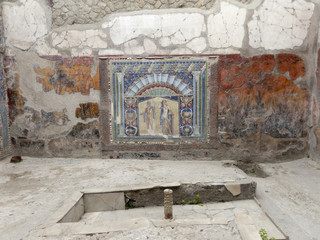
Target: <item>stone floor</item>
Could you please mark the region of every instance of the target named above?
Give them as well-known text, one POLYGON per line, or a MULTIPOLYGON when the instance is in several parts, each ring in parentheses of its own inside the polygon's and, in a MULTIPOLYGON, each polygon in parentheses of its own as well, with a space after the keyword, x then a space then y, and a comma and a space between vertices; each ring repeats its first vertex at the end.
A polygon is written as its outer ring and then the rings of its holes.
POLYGON ((266 178, 253 178, 257 183, 257 188, 256 195, 263 208, 282 230, 292 240, 320 240, 320 159, 312 160, 308 158, 298 160, 289 162, 272 164, 261 164, 264 171, 270 175, 266 178))
MULTIPOLYGON (((83 189, 112 187, 150 183, 173 182, 179 181, 192 183, 201 182, 232 182, 248 178, 241 170, 233 167, 224 167, 222 162, 194 161, 159 161, 88 159, 58 159, 32 158, 24 157, 24 161, 17 164, 10 164, 8 158, 0 162, 0 240, 17 239, 129 239, 241 239, 237 227, 233 225, 234 219, 227 224, 182 224, 154 227, 154 224, 149 224, 147 228, 123 232, 117 232, 83 236, 49 237, 38 238, 36 234, 50 216, 61 207, 64 201, 72 194, 83 189)), ((263 208, 291 239, 302 240, 319 239, 320 234, 317 226, 319 226, 320 192, 319 186, 320 166, 319 162, 308 159, 302 159, 294 162, 274 164, 266 164, 262 167, 272 176, 265 178, 254 178, 258 183, 257 196, 263 208)), ((201 210, 208 210, 209 205, 202 206, 193 206, 201 210)), ((228 215, 229 209, 218 214, 228 215)), ((92 221, 94 217, 87 215, 88 221, 92 221)), ((233 209, 233 216, 237 216, 234 213, 235 205, 233 209)), ((228 204, 238 204, 234 202, 228 204)))

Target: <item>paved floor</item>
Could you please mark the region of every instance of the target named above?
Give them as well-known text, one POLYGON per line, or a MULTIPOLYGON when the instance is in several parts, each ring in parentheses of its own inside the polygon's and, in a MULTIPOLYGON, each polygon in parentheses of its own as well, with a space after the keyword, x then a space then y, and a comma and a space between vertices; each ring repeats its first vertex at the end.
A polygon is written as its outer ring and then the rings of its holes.
MULTIPOLYGON (((64 200, 77 191, 92 188, 101 188, 150 183, 155 182, 159 183, 168 182, 230 182, 243 179, 247 177, 241 170, 231 167, 223 167, 222 163, 201 161, 155 161, 87 159, 38 159, 25 157, 23 162, 16 164, 9 163, 9 158, 0 162, 0 240, 21 239, 38 239, 33 235, 49 216, 62 206, 64 200)), ((263 208, 290 238, 296 240, 320 239, 320 213, 320 161, 313 161, 309 159, 302 159, 297 161, 275 164, 263 164, 264 169, 271 175, 267 178, 254 178, 258 183, 257 196, 263 208)), ((231 224, 212 227, 212 225, 195 225, 163 226, 159 228, 147 228, 137 231, 88 236, 73 236, 74 239, 187 239, 240 239, 236 228, 231 224), (222 238, 217 232, 224 234, 222 238)), ((71 239, 61 237, 57 239, 71 239)))

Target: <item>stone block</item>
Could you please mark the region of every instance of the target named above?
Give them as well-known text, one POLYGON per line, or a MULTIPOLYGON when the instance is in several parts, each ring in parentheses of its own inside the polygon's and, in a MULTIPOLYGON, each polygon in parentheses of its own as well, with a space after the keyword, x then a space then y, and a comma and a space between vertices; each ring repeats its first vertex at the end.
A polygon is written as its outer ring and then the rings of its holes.
POLYGON ((226 189, 234 196, 237 196, 241 194, 241 185, 239 184, 225 184, 226 189))

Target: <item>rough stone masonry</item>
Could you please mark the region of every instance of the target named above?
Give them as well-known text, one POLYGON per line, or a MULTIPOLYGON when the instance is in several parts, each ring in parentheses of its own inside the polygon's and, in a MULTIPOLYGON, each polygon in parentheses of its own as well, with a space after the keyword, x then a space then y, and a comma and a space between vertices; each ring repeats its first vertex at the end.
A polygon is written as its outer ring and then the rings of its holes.
MULTIPOLYGON (((88 157, 101 156, 101 121, 105 109, 101 109, 101 85, 99 73, 99 57, 108 55, 129 57, 135 56, 146 57, 152 55, 211 55, 219 58, 217 101, 217 144, 209 151, 185 152, 179 155, 169 154, 165 151, 136 153, 140 157, 149 157, 199 158, 197 157, 268 160, 289 159, 320 153, 319 107, 320 69, 319 54, 319 19, 320 3, 315 0, 272 0, 170 1, 104 1, 19 0, 1 2, 4 46, 3 61, 4 78, 8 98, 10 135, 14 151, 18 154, 37 156, 88 157)), ((118 153, 109 153, 108 157, 126 156, 118 153)), ((162 140, 164 146, 173 144, 162 140)), ((208 111, 212 111, 209 104, 208 111)))

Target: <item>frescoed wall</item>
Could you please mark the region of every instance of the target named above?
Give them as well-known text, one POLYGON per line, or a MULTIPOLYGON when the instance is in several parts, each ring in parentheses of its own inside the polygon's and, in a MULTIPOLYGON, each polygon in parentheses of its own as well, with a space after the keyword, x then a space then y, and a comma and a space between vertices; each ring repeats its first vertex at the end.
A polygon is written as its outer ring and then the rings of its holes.
POLYGON ((319 55, 320 2, 313 0, 283 0, 159 1, 107 1, 103 0, 78 2, 76 7, 71 1, 19 0, 1 2, 4 35, 3 40, 3 77, 0 94, 3 106, 0 110, 4 118, 1 127, 2 147, 6 139, 10 139, 15 153, 24 155, 62 157, 126 157, 192 159, 206 158, 215 159, 237 159, 257 161, 274 161, 317 155, 320 151, 319 102, 320 70, 319 55), (214 58, 215 64, 207 64, 210 57, 214 58), (3 122, 9 122, 10 134, 6 127, 3 122))

